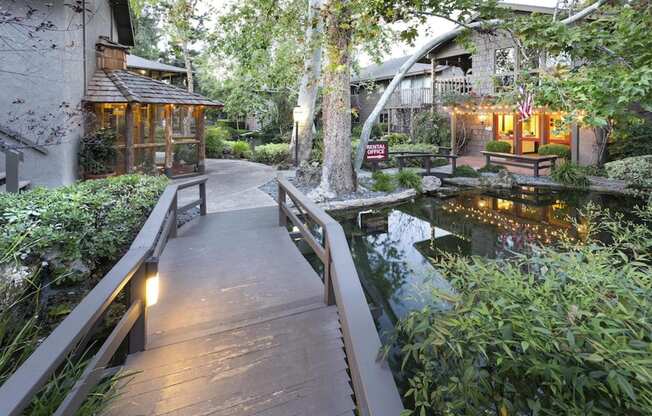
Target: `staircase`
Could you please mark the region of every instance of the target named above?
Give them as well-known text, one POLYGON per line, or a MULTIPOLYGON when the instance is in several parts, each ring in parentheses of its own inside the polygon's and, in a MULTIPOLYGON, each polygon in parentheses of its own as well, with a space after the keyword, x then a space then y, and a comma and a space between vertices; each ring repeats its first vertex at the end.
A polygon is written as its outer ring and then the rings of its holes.
POLYGON ((0 151, 5 152, 5 164, 6 172, 0 172, 0 192, 5 192, 16 193, 28 189, 31 185, 30 181, 22 180, 19 179, 19 164, 23 159, 23 155, 20 151, 3 146, 0 149, 0 151))

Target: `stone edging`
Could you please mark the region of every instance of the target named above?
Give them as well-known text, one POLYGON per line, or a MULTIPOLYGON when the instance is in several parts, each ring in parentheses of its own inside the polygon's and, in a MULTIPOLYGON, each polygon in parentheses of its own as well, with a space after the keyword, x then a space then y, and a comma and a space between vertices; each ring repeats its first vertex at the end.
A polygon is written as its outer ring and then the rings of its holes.
POLYGON ((323 209, 329 212, 361 208, 395 203, 414 198, 418 194, 413 188, 405 190, 387 195, 368 198, 337 201, 330 201, 317 204, 323 209))

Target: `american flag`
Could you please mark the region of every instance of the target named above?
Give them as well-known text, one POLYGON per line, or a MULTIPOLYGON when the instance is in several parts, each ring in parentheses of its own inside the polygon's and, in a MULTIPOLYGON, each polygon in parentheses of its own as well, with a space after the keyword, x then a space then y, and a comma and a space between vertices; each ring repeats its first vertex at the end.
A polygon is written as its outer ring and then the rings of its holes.
POLYGON ((528 119, 532 116, 533 112, 533 98, 532 94, 526 91, 524 87, 520 86, 519 88, 520 98, 521 100, 518 105, 518 109, 520 117, 524 120, 528 119))

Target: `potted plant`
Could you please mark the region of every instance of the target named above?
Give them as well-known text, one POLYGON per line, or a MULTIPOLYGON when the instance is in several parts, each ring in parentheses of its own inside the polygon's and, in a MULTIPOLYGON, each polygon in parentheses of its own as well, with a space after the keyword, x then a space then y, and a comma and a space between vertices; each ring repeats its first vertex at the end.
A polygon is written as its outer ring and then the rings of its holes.
POLYGON ((83 179, 97 179, 115 175, 115 168, 117 155, 117 151, 115 146, 116 138, 116 132, 112 129, 99 129, 92 133, 83 137, 80 144, 79 155, 79 163, 82 173, 83 179))

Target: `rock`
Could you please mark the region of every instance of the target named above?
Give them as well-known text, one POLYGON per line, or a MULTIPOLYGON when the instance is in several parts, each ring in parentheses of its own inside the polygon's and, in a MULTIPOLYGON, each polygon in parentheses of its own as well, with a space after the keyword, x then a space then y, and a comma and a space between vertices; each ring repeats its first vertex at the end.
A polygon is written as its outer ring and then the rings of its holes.
POLYGON ((316 186, 320 183, 322 170, 320 165, 316 162, 310 163, 306 162, 302 162, 295 172, 295 180, 298 185, 309 186, 316 186))
POLYGON ((510 189, 516 185, 517 183, 515 179, 511 173, 506 170, 502 170, 495 175, 489 176, 483 176, 480 181, 482 185, 487 186, 491 188, 495 188, 510 189))
POLYGON ((316 203, 321 203, 327 200, 335 199, 337 195, 333 192, 324 190, 322 187, 318 186, 318 187, 309 192, 307 196, 316 203))
POLYGON ((434 176, 424 176, 422 179, 422 191, 425 192, 429 192, 434 191, 440 188, 442 184, 441 180, 438 177, 434 176))

